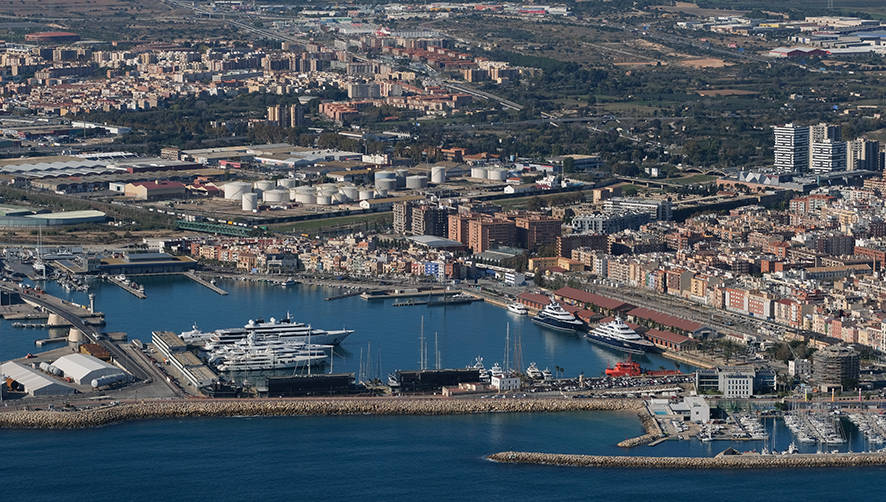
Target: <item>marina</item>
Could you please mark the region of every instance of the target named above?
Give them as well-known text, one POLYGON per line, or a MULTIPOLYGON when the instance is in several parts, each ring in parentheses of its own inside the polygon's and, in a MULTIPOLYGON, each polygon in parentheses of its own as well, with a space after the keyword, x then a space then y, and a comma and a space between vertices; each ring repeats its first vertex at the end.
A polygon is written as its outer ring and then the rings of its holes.
POLYGON ((215 281, 213 280, 208 281, 200 277, 193 271, 189 271, 182 274, 182 275, 195 282, 218 294, 223 296, 228 294, 228 292, 216 285, 215 281))
POLYGON ((122 275, 116 276, 106 276, 105 279, 109 282, 119 287, 125 291, 140 299, 146 299, 147 297, 144 291, 144 288, 122 275))

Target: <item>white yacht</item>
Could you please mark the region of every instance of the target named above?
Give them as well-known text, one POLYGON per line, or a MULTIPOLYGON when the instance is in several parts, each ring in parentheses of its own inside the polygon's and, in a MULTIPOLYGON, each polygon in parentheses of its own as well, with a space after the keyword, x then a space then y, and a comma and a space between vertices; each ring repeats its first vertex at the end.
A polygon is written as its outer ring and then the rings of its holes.
POLYGON ((484 364, 484 360, 482 356, 477 356, 473 365, 469 366, 468 365, 468 369, 475 369, 479 371, 479 378, 481 382, 489 383, 491 376, 490 371, 485 368, 484 364))
POLYGON ((526 375, 530 378, 536 380, 540 380, 544 379, 544 375, 542 371, 538 369, 538 368, 535 362, 531 362, 529 366, 526 371, 526 375))
POLYGON ((204 348, 210 351, 214 350, 220 346, 234 343, 245 338, 250 334, 273 337, 278 339, 308 342, 324 345, 338 345, 354 331, 345 329, 329 331, 312 327, 303 323, 295 322, 288 317, 281 320, 271 318, 266 322, 262 320, 251 320, 242 328, 219 329, 211 333, 204 348))
POLYGON ((519 303, 515 302, 508 305, 507 310, 511 313, 518 315, 528 315, 528 311, 527 307, 519 303))
POLYGON ((654 350, 654 345, 650 342, 639 335, 618 317, 614 320, 605 324, 600 324, 586 334, 587 339, 625 352, 638 353, 654 350))
POLYGON ((549 329, 566 332, 573 332, 583 330, 585 326, 583 322, 567 311, 558 302, 552 301, 549 305, 545 306, 539 313, 531 318, 533 322, 549 329))

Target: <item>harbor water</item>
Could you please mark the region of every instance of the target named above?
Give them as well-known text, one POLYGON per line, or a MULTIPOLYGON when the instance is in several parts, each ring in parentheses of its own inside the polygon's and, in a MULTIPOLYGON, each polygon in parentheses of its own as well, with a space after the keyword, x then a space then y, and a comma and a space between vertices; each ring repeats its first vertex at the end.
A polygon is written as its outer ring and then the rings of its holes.
MULTIPOLYGON (((419 369, 419 341, 423 316, 428 368, 435 366, 435 340, 442 368, 463 368, 482 355, 488 368, 495 362, 504 363, 506 336, 509 328, 511 347, 508 357, 512 359, 516 339, 521 342, 524 369, 532 362, 553 372, 560 366, 563 376, 600 376, 606 367, 624 359, 624 354, 593 344, 577 336, 550 331, 536 325, 526 316, 516 316, 499 307, 482 302, 461 305, 392 307, 393 301, 366 301, 357 296, 330 301, 323 299, 340 291, 335 289, 298 285, 286 288, 270 283, 224 280, 218 282, 230 294, 221 296, 184 277, 139 277, 138 282, 144 286, 148 299, 139 299, 112 284, 96 282, 93 287, 96 309, 106 314, 105 331, 125 331, 129 337, 149 341, 153 330, 188 331, 195 322, 201 330, 241 327, 250 319, 291 316, 294 320, 324 329, 352 329, 356 331, 335 351, 334 371, 359 372, 363 352, 363 366, 368 377, 384 378, 396 369, 419 369)), ((34 347, 34 340, 51 336, 45 329, 14 329, 8 321, 0 325, 0 359, 4 360, 58 346, 34 347)), ((647 369, 693 369, 656 355, 634 357, 647 369)), ((67 292, 53 282, 47 282, 44 287, 49 293, 84 305, 88 304, 87 293, 67 292)), ((65 330, 56 331, 55 336, 64 335, 65 330)))
POLYGON ((879 468, 852 469, 719 471, 616 469, 589 469, 492 463, 484 459, 486 454, 508 450, 580 453, 654 455, 706 454, 721 445, 668 441, 656 446, 622 450, 615 446, 618 440, 642 432, 638 419, 630 414, 593 412, 583 413, 417 417, 370 417, 226 418, 133 422, 96 429, 65 431, 0 431, 5 460, 0 466, 0 478, 5 481, 3 500, 267 500, 481 500, 488 501, 541 500, 577 501, 624 499, 671 501, 700 500, 745 501, 776 497, 780 500, 825 500, 868 499, 886 470, 879 468))

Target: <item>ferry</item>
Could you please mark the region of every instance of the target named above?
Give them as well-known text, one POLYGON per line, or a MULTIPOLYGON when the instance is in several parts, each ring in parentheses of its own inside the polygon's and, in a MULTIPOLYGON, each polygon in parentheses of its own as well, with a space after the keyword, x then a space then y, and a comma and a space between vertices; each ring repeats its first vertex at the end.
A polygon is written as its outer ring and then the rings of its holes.
POLYGON ((549 305, 545 306, 539 313, 531 318, 533 322, 544 327, 557 331, 573 333, 584 329, 585 324, 563 308, 559 303, 552 301, 549 305))
POLYGON ((514 302, 507 306, 507 310, 511 313, 518 315, 528 315, 528 311, 527 307, 522 304, 514 302))
POLYGON ((643 338, 632 329, 620 318, 616 317, 614 321, 596 326, 593 330, 588 331, 585 336, 589 340, 621 351, 640 354, 645 352, 654 350, 655 346, 649 341, 643 338))

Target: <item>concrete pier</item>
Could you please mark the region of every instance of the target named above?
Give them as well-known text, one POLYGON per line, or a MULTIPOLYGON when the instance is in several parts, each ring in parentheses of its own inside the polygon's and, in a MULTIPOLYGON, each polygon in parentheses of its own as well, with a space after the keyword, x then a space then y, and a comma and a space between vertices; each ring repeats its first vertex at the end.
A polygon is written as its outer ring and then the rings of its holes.
POLYGON ((789 455, 762 455, 758 454, 720 455, 713 457, 659 457, 637 456, 612 456, 557 454, 507 451, 490 455, 486 458, 496 462, 507 463, 549 465, 594 468, 636 468, 659 469, 760 469, 783 468, 826 468, 860 466, 886 466, 886 454, 880 453, 795 454, 789 455))
POLYGON ((108 281, 135 296, 140 299, 146 299, 147 297, 143 290, 137 289, 126 283, 114 277, 108 276, 108 281))
POLYGON ((197 274, 192 271, 182 273, 186 277, 211 290, 220 295, 226 295, 229 293, 211 282, 199 277, 197 274))

